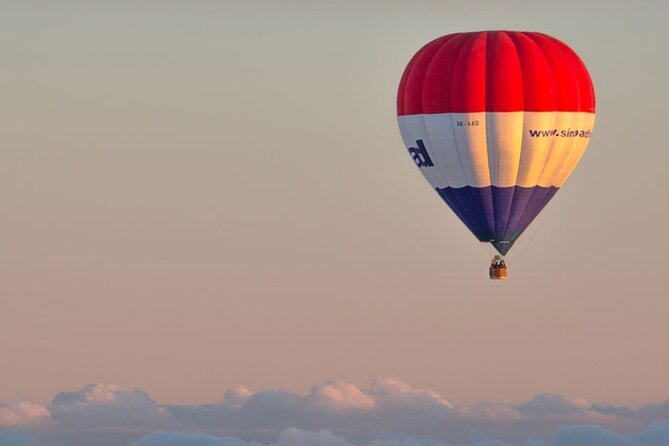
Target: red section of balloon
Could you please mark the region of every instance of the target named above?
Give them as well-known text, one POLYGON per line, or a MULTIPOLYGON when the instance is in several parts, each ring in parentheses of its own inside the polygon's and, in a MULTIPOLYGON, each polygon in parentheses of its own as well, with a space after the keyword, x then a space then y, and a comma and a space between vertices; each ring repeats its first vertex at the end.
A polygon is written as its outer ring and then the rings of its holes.
POLYGON ((595 97, 592 82, 585 66, 575 52, 562 42, 550 36, 536 32, 484 31, 478 32, 450 34, 432 41, 418 51, 407 66, 400 82, 397 107, 398 115, 476 112, 550 111, 595 112, 595 97))

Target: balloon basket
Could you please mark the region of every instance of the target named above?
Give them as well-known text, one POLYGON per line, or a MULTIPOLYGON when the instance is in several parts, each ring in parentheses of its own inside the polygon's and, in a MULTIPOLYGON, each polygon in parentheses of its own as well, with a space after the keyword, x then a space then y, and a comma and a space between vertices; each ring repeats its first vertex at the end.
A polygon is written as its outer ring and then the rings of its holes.
POLYGON ((507 270, 504 259, 501 255, 495 255, 491 262, 490 268, 489 269, 489 273, 490 279, 495 280, 507 280, 507 270))

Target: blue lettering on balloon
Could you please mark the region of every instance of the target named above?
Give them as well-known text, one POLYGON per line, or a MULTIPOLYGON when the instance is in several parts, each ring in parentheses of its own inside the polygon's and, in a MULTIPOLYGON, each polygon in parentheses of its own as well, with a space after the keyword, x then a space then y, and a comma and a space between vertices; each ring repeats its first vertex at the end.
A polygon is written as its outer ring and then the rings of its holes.
POLYGON ((418 167, 433 167, 434 165, 432 161, 422 140, 418 139, 416 142, 417 147, 409 147, 409 151, 414 161, 418 167))

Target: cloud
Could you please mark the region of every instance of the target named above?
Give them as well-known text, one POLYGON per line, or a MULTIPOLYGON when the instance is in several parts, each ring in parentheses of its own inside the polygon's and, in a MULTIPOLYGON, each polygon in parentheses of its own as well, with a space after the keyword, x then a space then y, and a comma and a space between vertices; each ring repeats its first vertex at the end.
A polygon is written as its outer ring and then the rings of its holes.
POLYGON ((504 402, 492 402, 484 401, 470 408, 459 408, 458 410, 469 417, 474 418, 486 419, 492 421, 507 422, 524 418, 522 414, 518 412, 516 408, 504 402))
MULTIPOLYGON (((79 390, 58 393, 49 406, 26 402, 0 403, 0 426, 19 428, 13 430, 3 429, 0 442, 12 435, 33 446, 39 437, 41 446, 104 446, 181 446, 531 446, 618 446, 669 446, 669 402, 650 404, 638 409, 597 404, 582 399, 552 394, 541 394, 525 402, 518 403, 503 401, 482 402, 470 407, 458 406, 434 391, 416 388, 396 378, 378 378, 366 388, 338 380, 315 385, 305 395, 279 389, 250 390, 244 387, 235 387, 226 391, 220 402, 202 405, 167 405, 158 403, 142 390, 102 384, 90 384, 79 390)), ((24 445, 13 439, 9 444, 24 445)))
POLYGON ((259 443, 248 442, 232 437, 218 437, 201 434, 189 434, 178 432, 155 432, 146 436, 132 446, 252 446, 259 445, 259 443))
POLYGON ((665 421, 669 419, 669 400, 665 401, 665 402, 657 404, 650 404, 643 407, 639 410, 639 416, 647 422, 652 422, 665 421))
MULTIPOLYGON (((434 440, 421 440, 410 438, 395 438, 375 439, 368 443, 353 443, 338 435, 326 429, 318 431, 306 431, 293 428, 283 430, 279 435, 276 442, 265 444, 254 442, 248 442, 232 437, 218 437, 200 434, 187 434, 179 432, 161 432, 151 433, 137 442, 132 446, 456 446, 434 440)), ((496 441, 489 442, 476 442, 470 446, 512 446, 507 443, 496 441)))
POLYGON ((310 401, 316 405, 332 409, 369 409, 375 406, 375 400, 373 396, 364 392, 355 385, 341 381, 332 381, 325 384, 312 386, 311 393, 309 397, 310 401))
MULTIPOLYGON (((393 438, 375 439, 368 443, 353 443, 325 429, 312 432, 292 428, 282 431, 279 435, 277 441, 266 445, 255 442, 248 442, 232 437, 220 437, 198 434, 187 434, 176 432, 160 432, 149 434, 133 446, 515 446, 513 444, 498 440, 480 441, 456 445, 435 440, 408 438, 393 438)), ((533 439, 527 439, 517 445, 528 446, 667 446, 669 442, 669 424, 652 425, 642 432, 634 433, 629 436, 618 434, 598 426, 588 425, 563 427, 558 430, 553 441, 549 443, 541 440, 533 439)))
POLYGON ((0 427, 33 426, 43 424, 50 420, 50 413, 49 409, 39 404, 23 401, 23 402, 4 404, 0 402, 0 427))
POLYGON ((570 426, 559 429, 555 436, 553 446, 637 446, 639 445, 628 437, 620 435, 598 426, 584 425, 586 426, 570 426))
POLYGON ((237 386, 227 390, 224 394, 224 402, 228 405, 235 407, 239 407, 245 403, 253 395, 246 387, 242 386, 237 386))
POLYGON ((62 426, 82 428, 103 427, 130 427, 134 428, 147 427, 158 427, 164 425, 168 420, 169 416, 166 410, 157 404, 143 391, 136 389, 128 389, 118 386, 99 384, 89 384, 80 390, 73 392, 61 392, 56 395, 50 407, 51 418, 62 426))
POLYGON ((571 414, 576 413, 580 413, 591 408, 591 404, 583 399, 575 398, 567 398, 561 395, 544 393, 536 396, 529 401, 516 406, 517 411, 521 414, 527 416, 545 416, 571 414))
POLYGON ((669 445, 669 423, 662 423, 651 425, 641 432, 635 433, 631 435, 631 438, 643 446, 665 446, 669 445))
POLYGON ((398 406, 404 408, 425 409, 452 409, 453 405, 435 392, 427 390, 417 390, 397 378, 375 379, 368 393, 380 404, 386 406, 398 406))
POLYGON ((35 436, 23 430, 14 428, 0 428, 0 446, 39 446, 40 444, 39 439, 35 436))
POLYGON ((351 444, 343 438, 334 434, 325 428, 317 432, 308 432, 293 428, 282 431, 279 435, 278 442, 278 446, 351 446, 351 444))

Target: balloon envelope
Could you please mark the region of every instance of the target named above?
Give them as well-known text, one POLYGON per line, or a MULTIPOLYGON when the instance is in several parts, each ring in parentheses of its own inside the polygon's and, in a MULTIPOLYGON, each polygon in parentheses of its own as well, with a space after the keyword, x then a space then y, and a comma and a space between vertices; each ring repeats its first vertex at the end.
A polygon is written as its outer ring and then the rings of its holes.
POLYGON ((399 126, 406 147, 414 161, 431 185, 479 241, 491 243, 504 255, 562 185, 577 165, 590 139, 595 118, 595 97, 592 82, 583 61, 567 45, 552 37, 533 32, 485 31, 445 35, 429 43, 419 50, 408 64, 400 81, 397 104, 399 126))

